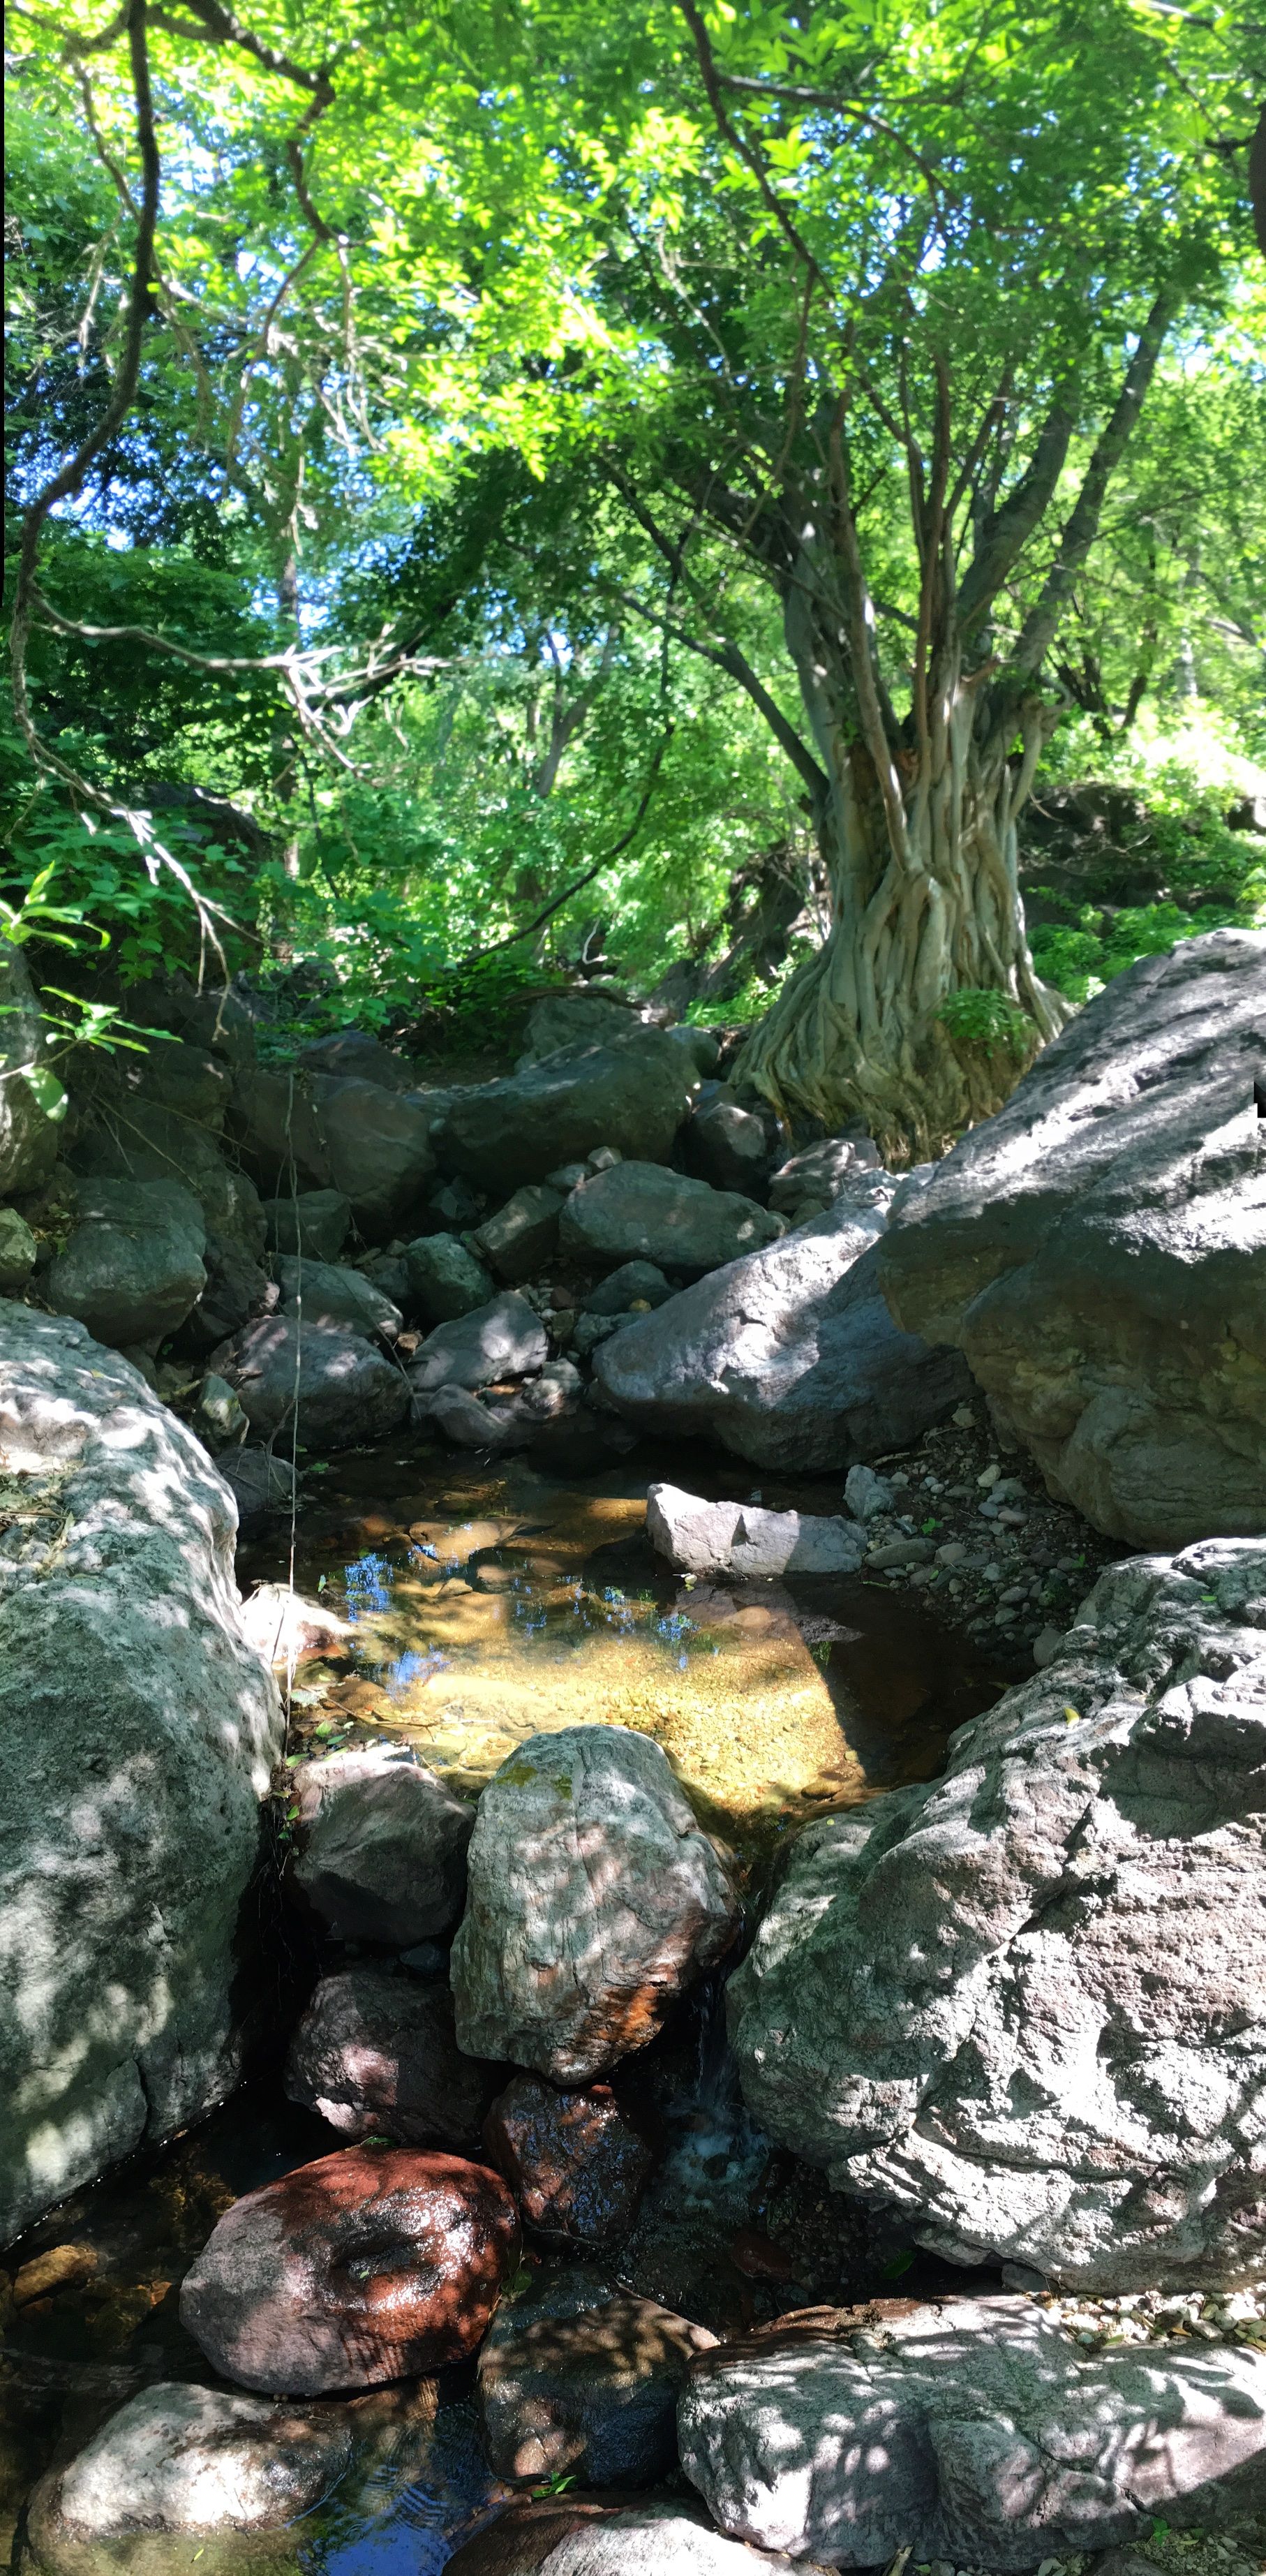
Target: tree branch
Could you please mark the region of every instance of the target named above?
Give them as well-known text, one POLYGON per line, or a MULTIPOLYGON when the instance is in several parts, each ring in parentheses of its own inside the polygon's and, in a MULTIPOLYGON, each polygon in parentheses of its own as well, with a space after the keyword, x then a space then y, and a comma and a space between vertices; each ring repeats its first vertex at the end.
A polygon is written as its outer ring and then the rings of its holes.
POLYGON ((819 265, 769 181, 760 153, 743 137, 727 113, 721 94, 721 80, 702 16, 695 0, 677 0, 694 40, 704 87, 719 133, 755 177, 762 200, 812 281, 826 285, 819 265))
POLYGON ((959 630, 967 637, 982 621, 1049 505, 1066 458, 1075 423, 1075 411, 1061 383, 1042 429, 1029 467, 998 510, 992 513, 982 530, 958 596, 959 630))

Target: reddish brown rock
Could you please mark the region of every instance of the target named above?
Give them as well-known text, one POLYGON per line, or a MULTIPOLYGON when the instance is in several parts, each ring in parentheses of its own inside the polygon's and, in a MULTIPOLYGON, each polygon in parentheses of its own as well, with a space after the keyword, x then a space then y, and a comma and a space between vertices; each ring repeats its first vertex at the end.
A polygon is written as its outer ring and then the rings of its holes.
POLYGON ((518 2216, 502 2178, 485 2168, 442 2153, 356 2147, 322 2158, 235 2202, 220 2221, 182 2285, 180 2319, 220 2373, 250 2388, 293 2396, 375 2385, 430 2372, 470 2355, 482 2340, 518 2251, 518 2216))
POLYGON ((407 2145, 444 2147, 460 2153, 480 2154, 482 2123, 506 2069, 465 2055, 456 2046, 452 1995, 446 1983, 424 1983, 385 1967, 358 1967, 320 1981, 297 2028, 286 2065, 285 2091, 349 2138, 360 2139, 376 2133, 407 2145))
POLYGON ((640 2195, 654 2160, 653 2149, 624 2114, 610 2086, 599 2084, 582 2091, 560 2092, 540 2078, 518 2075, 491 2106, 483 2132, 488 2157, 507 2177, 528 2223, 539 2233, 563 2241, 600 2245, 623 2237, 631 2227, 640 2195))

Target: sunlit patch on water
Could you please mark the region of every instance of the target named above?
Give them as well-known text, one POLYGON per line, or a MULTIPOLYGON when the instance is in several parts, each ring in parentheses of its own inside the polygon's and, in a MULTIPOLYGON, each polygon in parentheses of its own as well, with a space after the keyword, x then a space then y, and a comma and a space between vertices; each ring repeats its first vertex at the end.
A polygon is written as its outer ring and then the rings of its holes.
MULTIPOLYGON (((420 1446, 414 1454, 345 1458, 300 1527, 296 1580, 350 1622, 345 1648, 298 1673, 298 1740, 333 1745, 362 1730, 407 1741, 456 1788, 472 1795, 527 1736, 582 1724, 623 1724, 659 1740, 700 1813, 743 1847, 758 1844, 813 1815, 939 1768, 947 1732, 994 1696, 999 1682, 967 1648, 945 1636, 921 1601, 853 1577, 728 1586, 676 1577, 653 1557, 644 1535, 646 1481, 664 1472, 703 1491, 745 1495, 750 1475, 692 1453, 566 1486, 516 1459, 489 1468, 420 1446)), ((763 1500, 772 1508, 840 1510, 841 1494, 826 1482, 779 1486, 764 1481, 763 1500)), ((250 1571, 272 1577, 279 1569, 257 1550, 250 1571)))

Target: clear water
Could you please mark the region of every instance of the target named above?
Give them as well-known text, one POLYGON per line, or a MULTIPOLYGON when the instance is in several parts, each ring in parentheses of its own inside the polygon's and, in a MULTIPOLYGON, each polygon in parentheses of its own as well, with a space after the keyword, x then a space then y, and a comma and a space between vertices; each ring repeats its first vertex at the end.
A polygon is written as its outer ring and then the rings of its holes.
MULTIPOLYGON (((777 1508, 840 1510, 838 1484, 780 1480, 683 1452, 640 1453, 615 1471, 568 1484, 516 1459, 496 1466, 401 1442, 340 1459, 311 1479, 297 1546, 296 1585, 347 1625, 329 1649, 302 1657, 294 1676, 291 1751, 301 1755, 360 1741, 407 1740, 460 1791, 473 1796, 524 1736, 583 1722, 632 1725, 660 1741, 700 1815, 730 1845, 753 1904, 778 1843, 804 1820, 939 1770, 947 1733, 997 1696, 1004 1676, 940 1627, 920 1596, 834 1577, 730 1589, 684 1582, 654 1559, 644 1538, 645 1486, 652 1477, 777 1508)), ((68 2246, 74 2258, 60 2287, 19 2307, 0 2293, 0 2512, 14 2535, 30 2485, 138 2389, 157 2380, 215 2378, 178 2321, 179 2280, 230 2200, 342 2142, 282 2099, 275 2067, 319 1961, 279 1916, 264 1973, 275 2015, 268 2070, 198 2129, 125 2166, 46 2217, 4 2259, 7 2280, 38 2254, 68 2246)), ((664 2137, 663 2156, 617 2270, 630 2285, 730 2331, 751 2320, 751 2295, 725 2252, 753 2210, 770 2151, 744 2109, 725 2042, 721 1978, 691 1996, 640 2069, 664 2137)), ((480 2450, 470 2372, 445 2374, 385 2426, 339 2495, 251 2562, 319 2576, 431 2576, 502 2499, 480 2450)), ((242 1585, 287 1577, 284 1543, 243 1554, 242 1585)), ((198 2576, 244 2562, 217 2544, 203 2550, 198 2576)), ((170 2564, 192 2568, 193 2550, 181 2541, 170 2564)))

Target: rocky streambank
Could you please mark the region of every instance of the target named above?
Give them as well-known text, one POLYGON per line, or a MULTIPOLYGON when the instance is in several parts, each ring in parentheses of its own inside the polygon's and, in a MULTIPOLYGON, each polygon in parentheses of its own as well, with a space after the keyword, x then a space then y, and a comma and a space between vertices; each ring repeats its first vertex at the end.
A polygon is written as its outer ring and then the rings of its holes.
MULTIPOLYGON (((730 2570, 797 2565, 1038 2568, 1266 2513, 1266 2205, 1261 2198, 1261 1748, 1266 1739, 1266 1123, 1258 1119, 1266 939, 1230 931, 1133 970, 1075 1020, 992 1119, 931 1171, 888 1175, 863 1136, 793 1141, 718 1080, 708 1033, 655 1026, 597 994, 543 1004, 513 1074, 444 1090, 354 1032, 282 1066, 257 1061, 247 1015, 173 1001, 171 1038, 82 1088, 60 1135, 23 1107, 0 1133, 9 1203, 0 1218, 8 1803, 4 1927, 14 1978, 4 2173, 14 2234, 125 2155, 172 2139, 230 2092, 262 2039, 306 2140, 181 2224, 143 2384, 79 2395, 28 2505, 24 2547, 48 2571, 121 2565, 300 2563, 295 2532, 399 2458, 431 2461, 456 2386, 481 2466, 447 2525, 455 2570, 730 2570), (655 1715, 545 1706, 493 1764, 466 1771, 392 1728, 404 1656, 352 1732, 320 1714, 369 1685, 329 1678, 393 1571, 369 1547, 354 1592, 237 1594, 233 1529, 313 1507, 323 1467, 374 1442, 551 1477, 592 1477, 614 1517, 604 1598, 619 1623, 647 1540, 676 1599, 653 1616, 682 1663, 741 1623, 795 1661, 849 1639, 848 1600, 890 1595, 999 1653, 1012 1684, 951 1736, 942 1777, 816 1774, 750 1848, 655 1715), (636 1558, 615 1483, 646 1459, 636 1558)), ((444 1596, 514 1593, 514 1518, 484 1523, 441 1565, 439 1521, 406 1529, 425 1626, 444 1596)), ((11 2258, 15 2331, 92 2274, 75 2236, 11 2258)), ((453 1658, 428 1642, 407 1677, 423 1693, 453 1658)))

